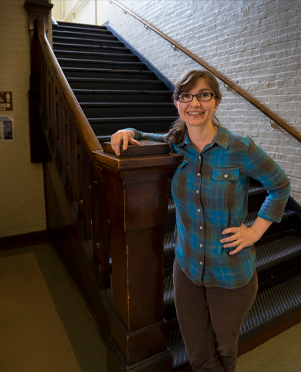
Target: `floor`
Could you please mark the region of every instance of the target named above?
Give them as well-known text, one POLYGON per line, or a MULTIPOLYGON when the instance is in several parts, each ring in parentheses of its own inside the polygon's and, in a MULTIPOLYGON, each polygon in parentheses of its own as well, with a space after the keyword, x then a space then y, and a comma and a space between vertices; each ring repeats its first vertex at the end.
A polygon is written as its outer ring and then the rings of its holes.
MULTIPOLYGON (((48 243, 7 251, 0 251, 0 372, 7 372, 79 372, 106 371, 106 353, 104 343, 86 309, 85 305, 50 245, 48 243)), ((301 372, 301 323, 239 358, 237 372, 301 372)))

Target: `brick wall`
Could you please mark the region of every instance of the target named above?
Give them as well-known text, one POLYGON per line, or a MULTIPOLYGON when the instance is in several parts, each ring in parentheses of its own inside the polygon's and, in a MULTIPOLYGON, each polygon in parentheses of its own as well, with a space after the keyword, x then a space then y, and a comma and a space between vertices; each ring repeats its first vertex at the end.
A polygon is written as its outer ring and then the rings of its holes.
POLYGON ((46 229, 46 222, 44 202, 43 179, 43 171, 42 164, 31 164, 30 159, 30 153, 28 107, 28 95, 30 72, 30 52, 27 11, 23 6, 25 0, 0 0, 0 46, 1 50, 0 69, 0 91, 11 91, 13 95, 13 111, 7 112, 0 111, 0 115, 8 114, 14 116, 14 141, 0 141, 0 237, 15 235, 46 229))
MULTIPOLYGON (((121 3, 202 59, 261 102, 300 133, 301 131, 301 75, 300 68, 301 42, 300 38, 301 26, 301 0, 295 0, 227 0, 177 1, 149 0, 142 1, 120 0, 121 3)), ((301 204, 301 144, 238 95, 227 88, 221 83, 223 99, 217 113, 222 125, 237 133, 248 135, 268 153, 285 171, 291 181, 293 197, 301 204)), ((108 20, 110 25, 157 67, 167 77, 174 83, 180 74, 187 69, 201 68, 198 64, 179 51, 174 51, 169 43, 153 32, 147 29, 138 21, 115 5, 108 2, 101 2, 98 11, 98 23, 102 24, 108 20)))

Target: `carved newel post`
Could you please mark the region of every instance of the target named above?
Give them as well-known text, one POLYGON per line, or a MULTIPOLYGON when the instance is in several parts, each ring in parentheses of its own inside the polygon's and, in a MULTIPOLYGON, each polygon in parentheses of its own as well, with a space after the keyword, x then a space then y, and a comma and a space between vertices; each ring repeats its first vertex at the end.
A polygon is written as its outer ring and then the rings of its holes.
POLYGON ((119 157, 100 151, 95 151, 94 156, 98 163, 105 180, 106 201, 111 233, 112 279, 112 311, 110 315, 111 336, 107 343, 108 371, 172 371, 172 356, 167 347, 167 324, 163 316, 163 227, 168 210, 168 181, 183 156, 169 154, 169 145, 143 141, 141 147, 131 147, 119 157))

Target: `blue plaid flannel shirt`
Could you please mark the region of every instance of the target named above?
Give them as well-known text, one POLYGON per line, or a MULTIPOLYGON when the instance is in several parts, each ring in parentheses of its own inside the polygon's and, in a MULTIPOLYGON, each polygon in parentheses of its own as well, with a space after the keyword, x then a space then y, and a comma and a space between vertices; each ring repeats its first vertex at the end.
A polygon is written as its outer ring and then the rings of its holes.
MULTIPOLYGON (((282 169, 258 146, 249 138, 235 134, 220 126, 214 138, 199 154, 191 142, 187 131, 182 142, 178 144, 170 144, 172 152, 183 155, 183 160, 174 173, 171 186, 172 195, 176 206, 175 252, 179 265, 191 281, 198 285, 203 284, 207 287, 237 288, 246 285, 252 278, 255 266, 255 250, 254 245, 245 248, 235 255, 228 255, 229 249, 225 249, 220 241, 224 237, 221 232, 228 227, 240 227, 247 215, 249 178, 257 179, 267 188, 268 194, 258 214, 261 218, 275 222, 280 222, 285 207, 290 193, 290 183, 282 169)), ((165 142, 165 135, 144 133, 131 128, 135 133, 135 139, 151 140, 165 142)))

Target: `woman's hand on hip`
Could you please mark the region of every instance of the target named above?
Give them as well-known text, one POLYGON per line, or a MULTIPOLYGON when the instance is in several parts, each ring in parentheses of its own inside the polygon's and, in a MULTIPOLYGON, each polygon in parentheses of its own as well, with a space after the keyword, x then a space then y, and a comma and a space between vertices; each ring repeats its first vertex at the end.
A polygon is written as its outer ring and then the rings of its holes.
POLYGON ((123 150, 127 149, 129 144, 140 146, 140 142, 134 139, 135 133, 131 130, 120 130, 112 135, 111 138, 111 146, 117 156, 121 155, 120 154, 120 149, 122 145, 123 150))
POLYGON ((244 248, 250 246, 260 239, 260 237, 256 231, 251 227, 247 227, 243 224, 239 227, 234 227, 228 228, 222 231, 222 234, 234 234, 230 236, 222 239, 219 242, 224 243, 223 248, 234 248, 236 249, 228 253, 233 256, 244 248))

